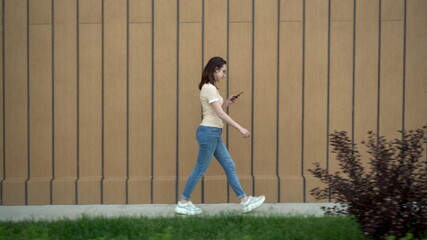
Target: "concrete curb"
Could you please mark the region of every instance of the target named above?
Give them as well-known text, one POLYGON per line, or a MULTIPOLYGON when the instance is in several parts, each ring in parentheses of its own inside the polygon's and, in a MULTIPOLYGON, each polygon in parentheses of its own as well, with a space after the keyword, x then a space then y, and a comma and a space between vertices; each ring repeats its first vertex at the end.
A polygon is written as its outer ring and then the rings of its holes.
MULTIPOLYGON (((162 217, 171 217, 176 216, 174 211, 176 204, 139 204, 137 205, 53 205, 31 206, 0 206, 0 221, 44 220, 75 219, 85 216, 93 217, 98 216, 112 217, 127 216, 162 217)), ((334 207, 336 203, 265 203, 260 207, 247 215, 256 216, 324 216, 322 206, 334 207)), ((207 216, 227 214, 242 214, 239 204, 233 203, 225 203, 221 204, 195 204, 204 210, 201 216, 207 216)))

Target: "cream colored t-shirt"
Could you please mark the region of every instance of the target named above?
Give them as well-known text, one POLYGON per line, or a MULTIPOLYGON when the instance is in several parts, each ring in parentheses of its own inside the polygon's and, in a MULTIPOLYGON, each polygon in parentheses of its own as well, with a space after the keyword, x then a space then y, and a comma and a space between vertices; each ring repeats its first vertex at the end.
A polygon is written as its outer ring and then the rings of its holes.
POLYGON ((201 90, 200 93, 200 98, 202 106, 203 112, 203 119, 200 125, 214 127, 222 128, 223 124, 222 120, 218 117, 211 103, 216 102, 214 101, 219 101, 221 107, 223 103, 223 99, 220 95, 217 89, 214 85, 208 83, 203 85, 201 90))

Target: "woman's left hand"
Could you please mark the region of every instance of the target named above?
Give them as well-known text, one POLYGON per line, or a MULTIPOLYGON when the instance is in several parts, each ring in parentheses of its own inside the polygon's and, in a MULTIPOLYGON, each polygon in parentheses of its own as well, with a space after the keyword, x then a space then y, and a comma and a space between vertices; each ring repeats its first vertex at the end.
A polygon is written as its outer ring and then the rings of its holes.
POLYGON ((228 105, 236 103, 236 102, 239 97, 239 95, 232 95, 227 99, 227 103, 228 105))

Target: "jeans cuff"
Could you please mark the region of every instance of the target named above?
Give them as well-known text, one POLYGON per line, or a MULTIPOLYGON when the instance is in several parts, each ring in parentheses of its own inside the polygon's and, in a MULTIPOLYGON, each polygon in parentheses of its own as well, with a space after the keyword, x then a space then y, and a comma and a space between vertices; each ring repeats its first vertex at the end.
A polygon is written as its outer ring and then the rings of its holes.
POLYGON ((246 196, 247 196, 245 192, 244 194, 243 194, 239 196, 236 197, 239 199, 240 199, 246 196))
POLYGON ((189 201, 191 199, 184 196, 185 195, 181 195, 181 198, 186 200, 189 201))

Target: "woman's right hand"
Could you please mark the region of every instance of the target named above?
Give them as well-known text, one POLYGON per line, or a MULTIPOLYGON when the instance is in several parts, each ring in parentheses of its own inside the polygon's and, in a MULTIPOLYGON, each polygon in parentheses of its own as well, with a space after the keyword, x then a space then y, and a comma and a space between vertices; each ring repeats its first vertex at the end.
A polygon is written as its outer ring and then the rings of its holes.
POLYGON ((242 134, 244 138, 246 138, 250 137, 251 134, 250 131, 244 128, 242 128, 239 130, 241 134, 242 134))

